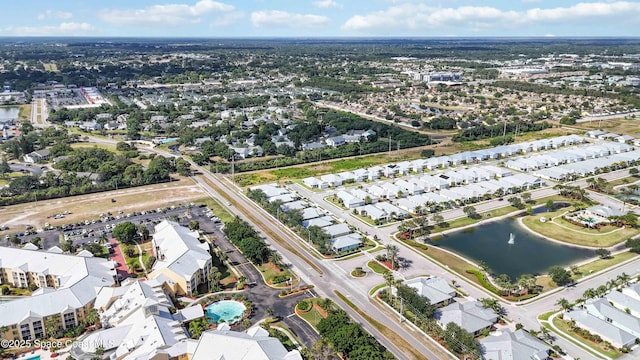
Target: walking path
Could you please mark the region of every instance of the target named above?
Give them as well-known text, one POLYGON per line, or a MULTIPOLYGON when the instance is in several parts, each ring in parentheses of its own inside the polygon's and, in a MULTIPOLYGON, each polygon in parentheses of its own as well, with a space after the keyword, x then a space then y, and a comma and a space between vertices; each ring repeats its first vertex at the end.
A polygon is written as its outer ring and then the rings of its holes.
POLYGON ((138 250, 138 259, 141 267, 146 277, 148 275, 146 267, 143 261, 142 254, 143 256, 143 251, 140 245, 137 241, 134 240, 138 250))

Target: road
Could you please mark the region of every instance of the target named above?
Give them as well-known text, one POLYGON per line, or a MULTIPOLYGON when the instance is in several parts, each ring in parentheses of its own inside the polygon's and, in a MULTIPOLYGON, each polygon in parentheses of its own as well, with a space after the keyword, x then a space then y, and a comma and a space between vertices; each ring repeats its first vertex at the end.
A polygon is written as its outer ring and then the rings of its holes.
POLYGON ((628 111, 615 114, 595 116, 589 116, 581 118, 576 120, 577 123, 581 123, 590 122, 588 123, 617 119, 621 119, 626 117, 631 116, 631 117, 640 115, 640 111, 628 111))
POLYGON ((260 223, 278 236, 289 241, 289 245, 306 255, 307 260, 312 262, 322 270, 322 274, 313 271, 306 262, 275 241, 262 231, 262 234, 272 246, 282 254, 285 262, 290 263, 294 271, 298 273, 305 282, 314 284, 314 290, 322 297, 328 297, 338 304, 353 318, 395 355, 400 359, 411 359, 406 354, 363 318, 340 299, 334 292, 336 290, 344 294, 358 307, 368 315, 411 343, 419 352, 429 359, 441 359, 424 344, 424 340, 416 334, 411 332, 372 307, 369 301, 368 290, 361 287, 345 272, 338 267, 309 255, 306 247, 302 247, 295 239, 293 235, 286 230, 273 218, 255 205, 230 184, 226 180, 222 180, 201 168, 195 168, 205 175, 197 176, 196 180, 211 196, 224 202, 224 198, 200 177, 205 177, 226 193, 236 205, 228 209, 248 222, 256 222, 246 216, 245 211, 251 211, 254 219, 257 219, 260 223))
MULTIPOLYGON (((212 174, 202 167, 191 165, 202 174, 194 178, 206 192, 224 204, 228 196, 236 206, 227 207, 231 212, 259 227, 264 227, 277 236, 288 241, 289 245, 304 256, 303 260, 263 232, 263 234, 274 248, 278 250, 305 282, 314 284, 319 296, 328 297, 336 302, 400 359, 411 358, 335 295, 334 290, 340 291, 368 315, 411 343, 419 351, 430 359, 439 359, 437 355, 425 345, 422 337, 399 325, 396 319, 392 319, 371 307, 367 288, 350 277, 346 269, 342 268, 334 262, 318 259, 309 254, 306 247, 296 240, 296 236, 248 199, 232 184, 226 179, 212 174), (321 269, 323 274, 318 274, 309 267, 309 260, 321 269), (203 180, 206 179, 211 182, 227 196, 224 197, 203 180), (253 215, 251 220, 247 215, 248 211, 253 215)), ((622 267, 581 282, 575 288, 562 290, 539 300, 519 306, 504 302, 508 317, 530 329, 539 329, 537 315, 554 309, 557 300, 564 297, 571 301, 579 298, 586 289, 605 284, 609 279, 623 272, 634 275, 640 265, 640 258, 622 267)), ((422 271, 464 284, 472 297, 487 297, 491 296, 476 288, 476 285, 422 257, 415 258, 411 255, 414 262, 422 271)), ((414 251, 403 244, 394 240, 391 236, 397 229, 397 225, 380 228, 373 227, 355 219, 349 223, 364 233, 375 235, 384 242, 395 242, 406 255, 414 251)), ((311 192, 297 184, 290 185, 302 195, 319 204, 341 219, 352 219, 349 212, 339 208, 323 199, 328 194, 311 192)), ((554 342, 573 356, 585 359, 594 357, 591 354, 561 337, 557 336, 554 342)), ((496 199, 474 205, 479 212, 505 207, 505 202, 496 199)), ((550 187, 529 191, 534 199, 548 196, 557 193, 550 187)), ((462 209, 452 209, 441 213, 447 221, 464 216, 462 209)), ((608 180, 612 180, 628 176, 628 170, 622 170, 598 176, 608 180)), ((570 184, 580 186, 586 186, 586 181, 582 179, 570 184)), ((154 149, 149 150, 164 155, 170 154, 154 149)))

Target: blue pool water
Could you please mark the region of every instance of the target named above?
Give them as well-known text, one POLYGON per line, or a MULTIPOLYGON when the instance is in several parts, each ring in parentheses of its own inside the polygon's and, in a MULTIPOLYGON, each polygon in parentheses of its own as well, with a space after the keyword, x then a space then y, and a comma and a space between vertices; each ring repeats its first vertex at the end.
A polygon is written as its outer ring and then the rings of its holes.
POLYGON ((42 359, 40 357, 40 355, 36 355, 38 356, 28 358, 25 360, 38 360, 42 359))
POLYGON ((231 300, 223 300, 214 303, 206 307, 205 312, 206 316, 210 322, 217 324, 223 320, 228 323, 231 324, 241 320, 246 310, 246 306, 242 303, 237 301, 231 300))

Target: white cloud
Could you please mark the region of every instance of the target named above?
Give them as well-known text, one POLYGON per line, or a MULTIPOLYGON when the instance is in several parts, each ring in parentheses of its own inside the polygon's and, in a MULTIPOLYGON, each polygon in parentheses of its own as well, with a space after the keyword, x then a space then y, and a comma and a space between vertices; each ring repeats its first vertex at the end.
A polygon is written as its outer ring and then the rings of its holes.
POLYGON ((574 23, 584 23, 586 19, 593 19, 605 17, 616 17, 618 21, 640 19, 640 3, 621 1, 609 2, 579 3, 569 7, 561 7, 541 9, 535 8, 523 11, 505 11, 494 7, 484 6, 462 6, 455 8, 438 7, 421 4, 405 3, 390 7, 382 11, 373 12, 363 15, 355 15, 348 19, 342 26, 342 30, 351 31, 361 31, 365 32, 377 29, 398 29, 410 31, 429 30, 438 30, 456 28, 463 30, 472 30, 508 28, 545 23, 549 24, 574 23))
POLYGON ((216 18, 210 23, 211 27, 224 27, 234 25, 244 18, 245 14, 241 12, 232 12, 216 18))
POLYGON ((18 27, 8 27, 0 29, 0 35, 7 36, 7 35, 12 36, 85 36, 96 32, 96 29, 90 23, 64 22, 56 26, 44 26, 30 27, 26 26, 18 27))
POLYGON ((182 4, 172 4, 154 5, 139 9, 112 9, 104 10, 99 13, 99 17, 104 21, 109 23, 121 25, 129 25, 151 27, 157 27, 176 26, 191 23, 197 23, 201 22, 201 16, 212 14, 228 13, 233 11, 235 7, 231 5, 211 0, 201 0, 192 5, 182 4))
POLYGON ((71 12, 59 11, 49 10, 47 10, 43 12, 38 14, 37 19, 39 20, 52 19, 50 18, 61 19, 69 19, 74 16, 71 12))
POLYGON ((268 11, 256 11, 251 14, 251 21, 254 26, 260 28, 264 28, 277 27, 281 28, 285 27, 296 28, 322 27, 328 25, 330 21, 329 17, 310 14, 303 14, 291 13, 283 11, 273 10, 268 11))
POLYGON ((321 0, 313 3, 316 7, 321 8, 341 8, 344 6, 343 5, 333 0, 321 0))

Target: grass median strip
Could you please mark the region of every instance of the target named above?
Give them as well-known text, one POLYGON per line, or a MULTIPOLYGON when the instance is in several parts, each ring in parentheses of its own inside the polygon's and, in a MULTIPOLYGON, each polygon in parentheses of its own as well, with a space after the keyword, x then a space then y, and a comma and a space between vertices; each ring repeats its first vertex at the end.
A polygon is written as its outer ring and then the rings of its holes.
POLYGON ((395 344, 398 348, 408 352, 411 357, 417 359, 421 359, 425 357, 418 351, 407 341, 391 330, 364 312, 354 304, 348 298, 338 291, 334 289, 334 293, 351 308, 362 317, 372 326, 382 334, 389 340, 395 344))
POLYGON ((205 182, 219 194, 236 207, 237 209, 242 210, 247 217, 266 234, 296 256, 304 261, 319 274, 323 274, 323 271, 314 263, 296 249, 288 242, 273 231, 256 218, 253 211, 238 204, 235 200, 230 197, 215 184, 205 177, 201 177, 205 182))

